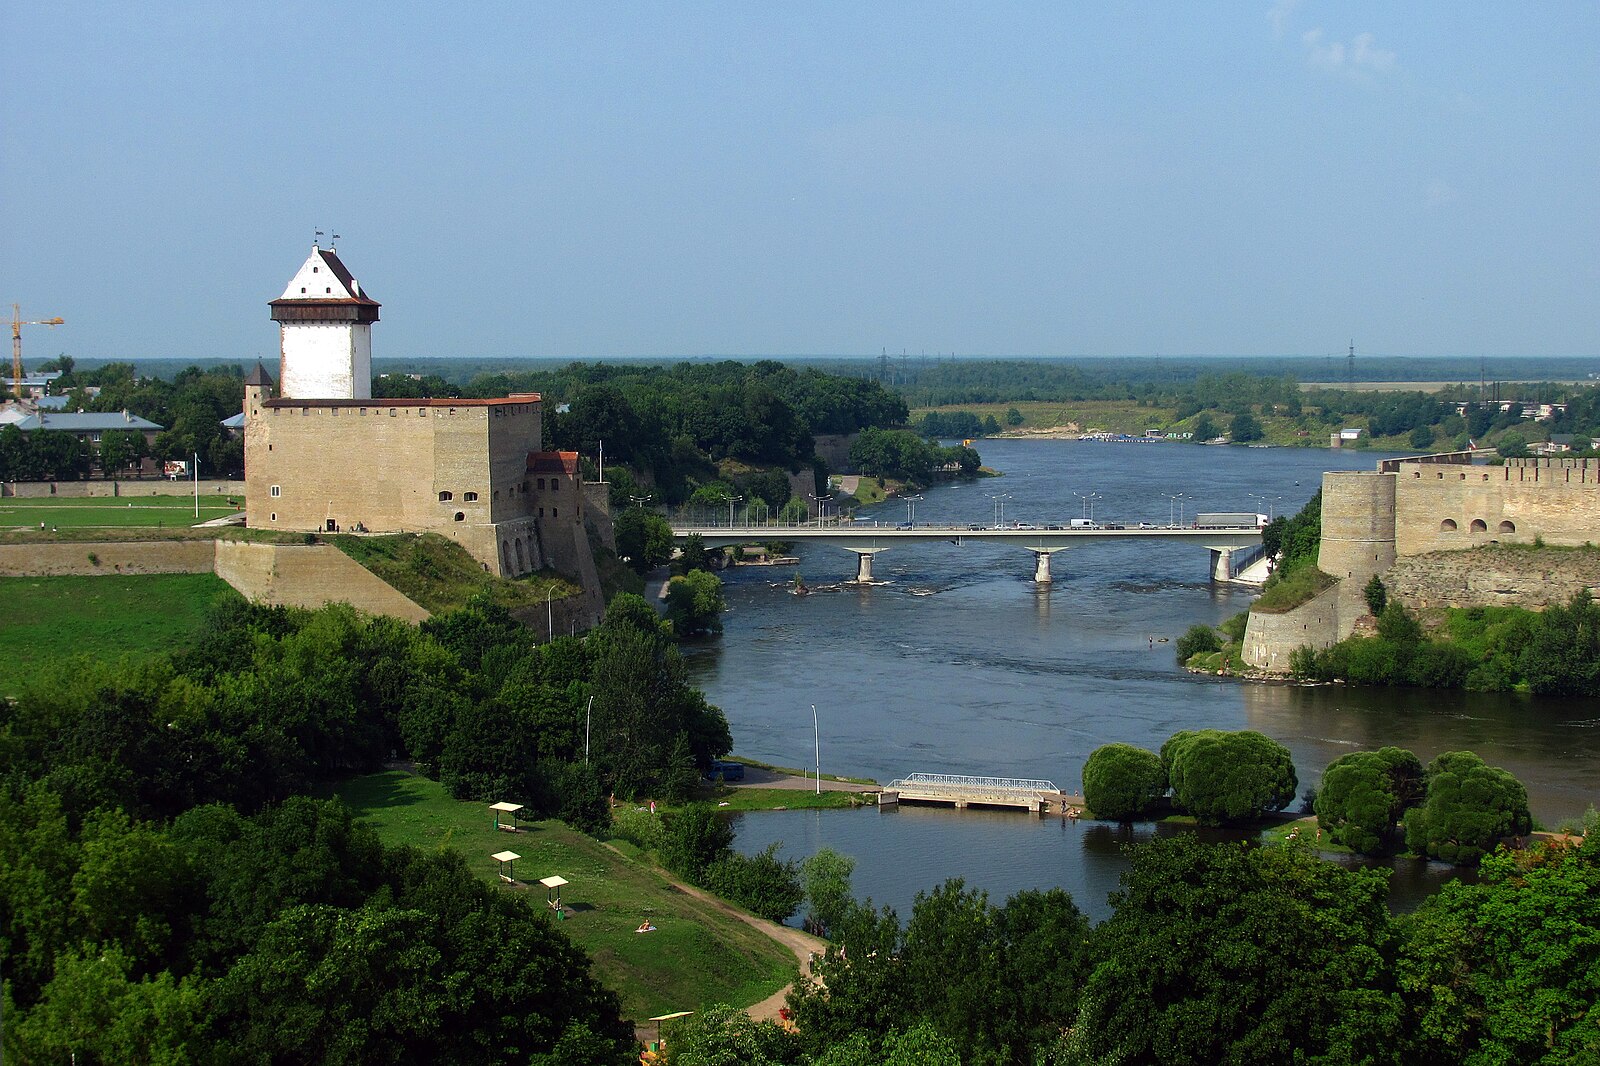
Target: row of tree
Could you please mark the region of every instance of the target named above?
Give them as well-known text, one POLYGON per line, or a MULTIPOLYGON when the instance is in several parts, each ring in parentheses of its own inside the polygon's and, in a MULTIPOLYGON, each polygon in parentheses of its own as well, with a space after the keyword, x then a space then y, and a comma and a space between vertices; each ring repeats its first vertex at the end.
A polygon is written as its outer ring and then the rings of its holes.
POLYGON ((1119 742, 1098 747, 1086 760, 1082 775, 1085 802, 1096 816, 1115 821, 1129 821, 1149 815, 1167 804, 1192 815, 1203 824, 1217 825, 1253 821, 1268 812, 1281 810, 1294 800, 1298 781, 1289 751, 1281 745, 1256 731, 1227 732, 1210 730, 1178 731, 1162 746, 1160 754, 1119 742))
MULTIPOLYGON (((1366 854, 1392 854, 1403 841, 1413 853, 1458 864, 1474 864, 1503 840, 1531 830, 1527 791, 1508 771, 1487 765, 1473 752, 1446 752, 1424 767, 1413 753, 1391 746, 1376 752, 1354 752, 1328 766, 1321 789, 1309 794, 1321 826, 1339 843, 1366 854)), ((1091 753, 1081 774, 1085 802, 1098 818, 1128 822, 1173 809, 1192 814, 1202 825, 1244 824, 1286 807, 1295 797, 1297 778, 1288 749, 1257 732, 1201 730, 1175 733, 1157 753, 1121 742, 1103 745, 1091 753)))
POLYGON ((132 430, 114 430, 103 432, 98 446, 82 440, 74 434, 58 430, 39 429, 24 433, 15 424, 0 428, 0 481, 80 480, 88 477, 96 467, 108 476, 126 473, 150 452, 144 433, 132 430))
POLYGON ((668 1061, 677 1066, 738 1062, 743 1066, 1037 1066, 1358 1063, 1374 1066, 1506 1062, 1567 1066, 1592 1062, 1600 1047, 1593 1023, 1600 996, 1600 839, 1591 831, 1580 845, 1497 853, 1485 860, 1476 883, 1450 882, 1412 914, 1394 916, 1386 903, 1388 870, 1347 868, 1320 860, 1308 848, 1206 843, 1186 834, 1134 846, 1109 919, 1092 928, 1067 894, 1058 890, 1021 892, 998 906, 957 880, 917 897, 908 921, 837 892, 851 865, 824 851, 827 885, 810 897, 813 919, 828 927, 834 943, 817 964, 819 983, 799 982, 790 997, 797 1032, 722 1009, 703 1011, 670 1033, 668 1061))
POLYGON ((941 446, 907 430, 869 428, 862 431, 850 447, 849 458, 852 465, 862 473, 875 477, 896 479, 925 485, 934 478, 937 472, 946 471, 966 477, 976 476, 980 466, 980 457, 976 451, 964 445, 941 446))
POLYGON ((139 373, 131 362, 112 362, 90 370, 79 370, 69 356, 49 366, 63 371, 52 387, 68 397, 68 410, 105 413, 126 411, 165 427, 146 448, 142 435, 116 431, 119 440, 107 453, 104 437, 96 454, 84 453, 78 466, 69 465, 59 474, 49 462, 39 469, 36 477, 86 477, 91 462, 100 466, 108 475, 147 455, 157 461, 188 460, 198 454, 206 473, 230 478, 243 475, 243 443, 222 427, 222 421, 242 412, 244 370, 236 364, 206 368, 190 366, 175 373, 170 380, 139 373))

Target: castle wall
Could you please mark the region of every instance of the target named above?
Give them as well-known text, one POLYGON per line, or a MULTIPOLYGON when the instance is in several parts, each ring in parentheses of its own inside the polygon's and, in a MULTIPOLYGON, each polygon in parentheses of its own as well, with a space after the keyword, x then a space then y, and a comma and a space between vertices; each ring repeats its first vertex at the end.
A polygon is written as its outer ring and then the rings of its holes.
POLYGON ((1395 545, 1400 556, 1465 549, 1493 542, 1532 543, 1536 536, 1548 544, 1573 546, 1600 542, 1600 460, 1547 458, 1509 461, 1503 466, 1432 466, 1402 462, 1396 477, 1397 528, 1395 545))
POLYGON ((1329 647, 1341 638, 1341 615, 1340 588, 1333 586, 1299 607, 1280 613, 1250 612, 1240 656, 1253 668, 1278 673, 1288 673, 1290 655, 1297 647, 1308 646, 1318 649, 1329 647))
POLYGON ((248 393, 246 434, 248 522, 252 527, 301 531, 351 530, 359 525, 372 532, 436 532, 455 540, 497 576, 518 576, 544 566, 534 531, 534 496, 527 489, 527 454, 539 446, 540 403, 534 394, 502 401, 390 400, 297 403, 292 399, 267 402, 257 389, 248 393))
MULTIPOLYGON (((163 478, 146 480, 105 480, 46 482, 9 482, 0 484, 0 496, 19 498, 95 498, 164 496, 169 497, 189 497, 195 490, 194 482, 187 480, 172 481, 163 478)), ((226 495, 242 497, 246 490, 244 481, 201 479, 198 491, 203 495, 226 495)))
POLYGON ((122 574, 136 575, 211 572, 213 568, 213 542, 209 540, 190 541, 108 542, 59 542, 0 545, 0 576, 15 577, 83 575, 98 576, 122 574))
POLYGON ((438 528, 440 508, 435 489, 435 425, 459 416, 421 406, 296 405, 293 401, 278 401, 272 405, 263 404, 246 421, 247 521, 253 528, 324 531, 330 518, 341 529, 354 528, 358 522, 374 532, 419 531, 438 528))

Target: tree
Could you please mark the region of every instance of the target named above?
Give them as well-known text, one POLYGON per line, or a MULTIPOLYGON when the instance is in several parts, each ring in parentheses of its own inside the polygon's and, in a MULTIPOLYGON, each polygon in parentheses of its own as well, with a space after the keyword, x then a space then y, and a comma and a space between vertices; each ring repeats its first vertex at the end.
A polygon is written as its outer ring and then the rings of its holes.
POLYGON ((1430 425, 1419 425, 1410 432, 1409 443, 1414 450, 1425 450, 1433 446, 1435 435, 1434 427, 1430 425))
POLYGON ((110 430, 102 434, 98 458, 103 472, 108 476, 113 476, 129 465, 136 463, 149 452, 144 434, 134 430, 110 430))
POLYGON ((1168 784, 1162 761, 1156 753, 1124 743, 1111 743, 1095 749, 1085 762, 1082 777, 1085 801, 1089 809, 1099 818, 1120 821, 1131 821, 1151 810, 1167 792, 1168 784))
POLYGON ((1009 407, 1006 413, 1006 425, 1013 427, 1021 426, 1024 422, 1024 417, 1017 407, 1009 407))
POLYGON ((1230 435, 1235 442, 1248 442, 1262 439, 1265 434, 1258 420, 1251 414, 1247 412, 1241 412, 1233 417, 1230 424, 1230 435))
POLYGON ((1412 851, 1448 862, 1466 865, 1475 864, 1505 837, 1527 833, 1532 829, 1526 790, 1507 770, 1489 766, 1473 752, 1446 752, 1435 758, 1426 769, 1427 792, 1424 804, 1405 813, 1405 842, 1412 851))
POLYGON ((1406 810, 1423 799, 1423 769, 1415 754, 1401 748, 1387 747, 1375 752, 1354 752, 1338 758, 1325 771, 1313 805, 1320 825, 1335 841, 1364 854, 1380 854, 1389 850, 1395 838, 1395 828, 1406 810))
POLYGON ((732 851, 714 862, 706 869, 705 884, 719 895, 743 906, 759 916, 780 923, 791 917, 799 908, 805 897, 796 862, 777 858, 778 843, 774 842, 760 852, 748 856, 732 851))
POLYGON ((678 567, 682 573, 686 573, 697 570, 709 570, 709 556, 702 537, 698 534, 692 534, 685 539, 680 551, 678 562, 678 567))
POLYGON ((801 862, 800 871, 805 897, 809 901, 808 924, 815 931, 824 936, 847 914, 853 903, 851 892, 851 878, 856 860, 825 846, 801 862))
POLYGON ((673 541, 670 523, 660 515, 638 507, 623 512, 615 519, 614 526, 618 554, 638 573, 644 574, 666 563, 672 555, 673 541))
POLYGON ((1597 1046, 1593 1023, 1596 1002, 1600 1002, 1600 944, 1593 932, 1600 927, 1600 836, 1591 830, 1579 847, 1553 845, 1522 852, 1501 852, 1484 858, 1477 883, 1450 881, 1399 924, 1403 940, 1397 964, 1398 986, 1409 1007, 1416 1062, 1592 1063, 1597 1046))
POLYGON ((1499 455, 1505 458, 1522 458, 1528 456, 1527 440, 1522 433, 1515 431, 1507 431, 1502 433, 1496 442, 1495 448, 1499 455))
POLYGON ((695 570, 684 575, 671 578, 667 585, 666 598, 669 620, 677 634, 684 636, 718 633, 722 630, 721 613, 726 609, 721 580, 717 575, 705 570, 695 570))
POLYGON ((1381 578, 1375 573, 1363 588, 1363 595, 1370 613, 1375 617, 1383 615, 1387 602, 1387 589, 1381 578))
POLYGON ((755 1021, 742 1009, 723 1004, 716 1004, 675 1022, 662 1033, 669 1066, 787 1066, 798 1061, 800 1050, 796 1035, 769 1021, 755 1021))
POLYGON ((1281 810, 1295 798, 1298 783, 1289 751, 1281 745, 1256 731, 1222 732, 1214 729, 1175 733, 1160 750, 1172 789, 1174 802, 1204 823, 1213 824, 1253 820, 1268 811, 1281 810))
POLYGON ((1349 872, 1300 849, 1205 842, 1187 834, 1139 845, 1112 901, 1115 914, 1092 933, 1092 968, 1080 996, 1081 1005, 1059 1058, 1069 1063, 1147 1063, 1151 1064, 1332 1062, 1399 1063, 1400 1003, 1391 990, 1393 952, 1384 873, 1368 870, 1349 872))
POLYGON ((1196 419, 1192 426, 1192 442, 1199 444, 1214 438, 1218 435, 1216 425, 1208 414, 1201 413, 1196 419))

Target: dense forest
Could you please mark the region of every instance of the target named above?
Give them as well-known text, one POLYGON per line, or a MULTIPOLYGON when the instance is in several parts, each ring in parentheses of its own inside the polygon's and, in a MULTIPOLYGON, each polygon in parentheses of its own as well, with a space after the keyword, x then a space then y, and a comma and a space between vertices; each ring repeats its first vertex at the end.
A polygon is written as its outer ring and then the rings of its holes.
MULTIPOLYGON (((655 502, 670 505, 686 502, 696 489, 718 479, 717 464, 724 460, 796 471, 812 467, 817 434, 846 434, 870 427, 903 425, 908 413, 904 401, 879 383, 765 361, 749 364, 726 361, 662 366, 613 363, 574 363, 557 369, 480 374, 459 385, 436 375, 386 375, 374 379, 374 395, 396 396, 453 395, 480 397, 532 391, 545 395, 544 434, 546 447, 573 450, 597 459, 603 442, 607 463, 625 464, 642 478, 655 502)), ((762 498, 775 511, 791 499, 786 483, 781 498, 762 498)))
POLYGON ((92 465, 113 471, 148 454, 157 460, 189 460, 198 453, 205 476, 236 477, 243 474, 243 440, 230 436, 220 423, 242 411, 245 371, 238 366, 185 367, 166 379, 139 372, 132 363, 111 363, 80 370, 70 357, 61 357, 41 369, 62 371, 52 390, 68 397, 68 411, 105 412, 127 411, 165 427, 147 448, 142 434, 116 432, 93 454, 68 434, 50 432, 0 437, 0 480, 75 479, 87 476, 92 465))
POLYGON ((908 919, 851 897, 851 860, 823 851, 803 866, 811 922, 833 941, 815 968, 824 985, 801 984, 790 998, 797 1033, 722 1008, 705 1011, 679 1025, 668 1059, 677 1066, 740 1062, 741 1066, 1061 1066, 1326 1063, 1381 1065, 1461 1063, 1583 1064, 1600 1056, 1600 937, 1600 838, 1593 817, 1582 843, 1498 852, 1484 861, 1476 882, 1452 881, 1410 915, 1393 915, 1386 903, 1388 870, 1348 868, 1320 859, 1310 847, 1205 842, 1186 833, 1134 846, 1110 918, 1093 928, 1066 892, 1024 891, 998 905, 957 879, 917 897, 908 919))
POLYGON ((589 637, 534 645, 530 631, 487 602, 432 618, 419 627, 332 607, 310 612, 221 601, 195 649, 145 664, 67 662, 0 708, 0 963, 5 977, 7 1043, 28 1061, 172 1062, 397 1061, 621 1063, 632 1043, 614 996, 589 977, 586 958, 524 900, 491 892, 457 856, 383 848, 339 806, 306 799, 311 789, 402 757, 464 798, 525 797, 531 809, 598 833, 610 828, 608 793, 687 797, 706 766, 730 747, 726 719, 691 686, 653 608, 640 598, 621 596, 589 637), (595 696, 591 760, 584 762, 583 708, 595 696))

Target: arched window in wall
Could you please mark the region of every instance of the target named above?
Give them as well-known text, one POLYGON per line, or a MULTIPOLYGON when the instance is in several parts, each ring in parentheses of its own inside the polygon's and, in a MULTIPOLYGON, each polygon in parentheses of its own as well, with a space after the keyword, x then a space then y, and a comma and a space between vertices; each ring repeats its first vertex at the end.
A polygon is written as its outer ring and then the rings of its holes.
POLYGON ((1473 519, 1469 528, 1471 533, 1482 533, 1487 531, 1487 523, 1481 519, 1473 519))
POLYGON ((1446 518, 1440 524, 1440 532, 1455 532, 1458 528, 1456 521, 1452 519, 1446 518))
POLYGON ((1504 520, 1499 523, 1498 530, 1501 533, 1516 533, 1516 528, 1515 523, 1509 520, 1504 520))

